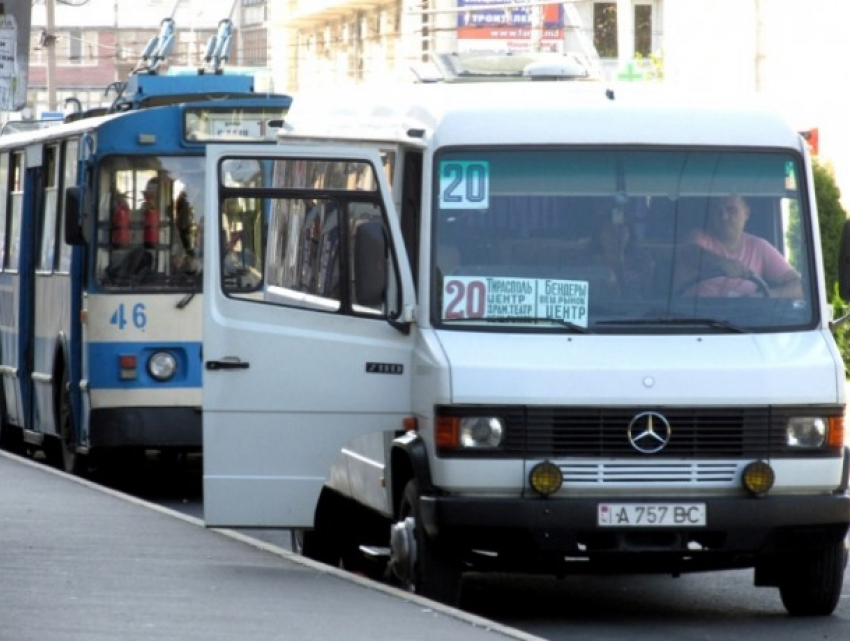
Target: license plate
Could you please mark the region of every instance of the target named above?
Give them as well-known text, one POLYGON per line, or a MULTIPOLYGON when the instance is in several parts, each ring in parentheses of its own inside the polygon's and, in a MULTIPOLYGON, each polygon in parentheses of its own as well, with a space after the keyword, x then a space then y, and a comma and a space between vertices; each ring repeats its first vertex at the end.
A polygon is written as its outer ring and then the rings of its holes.
POLYGON ((677 503, 603 503, 598 505, 598 526, 603 527, 696 527, 706 526, 706 505, 702 503, 687 504, 677 503))

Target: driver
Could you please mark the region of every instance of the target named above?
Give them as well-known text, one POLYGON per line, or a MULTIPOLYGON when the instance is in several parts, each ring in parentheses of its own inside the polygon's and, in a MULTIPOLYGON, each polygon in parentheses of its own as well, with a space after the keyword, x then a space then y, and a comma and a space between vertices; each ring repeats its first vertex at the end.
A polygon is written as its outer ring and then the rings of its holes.
POLYGON ((696 230, 690 238, 689 249, 686 258, 690 272, 697 271, 698 275, 686 278, 679 288, 687 295, 725 297, 766 295, 775 296, 796 297, 802 295, 802 284, 800 276, 775 247, 763 238, 744 232, 744 228, 750 215, 750 208, 741 196, 733 195, 714 200, 705 230, 696 230))

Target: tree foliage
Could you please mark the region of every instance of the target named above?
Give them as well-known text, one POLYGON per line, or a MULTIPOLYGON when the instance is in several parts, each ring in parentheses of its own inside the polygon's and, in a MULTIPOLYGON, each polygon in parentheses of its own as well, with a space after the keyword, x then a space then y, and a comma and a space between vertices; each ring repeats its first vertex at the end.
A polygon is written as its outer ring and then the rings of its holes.
POLYGON ((838 262, 842 232, 847 215, 840 202, 840 191, 833 175, 829 168, 821 163, 815 162, 813 166, 814 181, 824 268, 826 279, 827 291, 831 293, 836 291, 838 279, 838 262))
MULTIPOLYGON (((847 215, 840 202, 840 191, 833 175, 827 166, 817 162, 813 164, 813 171, 825 276, 828 297, 833 307, 834 318, 850 313, 850 306, 839 296, 838 277, 840 244, 844 225, 847 215)), ((846 323, 835 331, 835 338, 845 364, 845 369, 850 371, 850 327, 846 323)))

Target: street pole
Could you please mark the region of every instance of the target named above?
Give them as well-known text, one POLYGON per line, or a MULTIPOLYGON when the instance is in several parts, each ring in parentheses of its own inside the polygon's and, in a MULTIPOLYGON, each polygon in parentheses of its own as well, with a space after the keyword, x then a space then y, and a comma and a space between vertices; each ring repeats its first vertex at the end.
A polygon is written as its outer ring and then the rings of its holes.
POLYGON ((46 51, 47 63, 46 75, 47 105, 49 111, 54 112, 57 110, 57 102, 55 82, 56 68, 56 62, 55 37, 55 16, 55 0, 46 0, 46 25, 47 41, 44 46, 46 51))

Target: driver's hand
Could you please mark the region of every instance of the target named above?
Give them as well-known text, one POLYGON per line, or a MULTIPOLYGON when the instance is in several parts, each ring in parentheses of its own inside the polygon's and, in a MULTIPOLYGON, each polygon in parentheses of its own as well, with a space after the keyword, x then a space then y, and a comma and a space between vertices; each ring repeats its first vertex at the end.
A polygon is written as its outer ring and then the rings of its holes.
POLYGON ((752 271, 742 263, 733 259, 723 259, 720 264, 720 268, 727 277, 734 278, 747 278, 753 275, 752 271))

